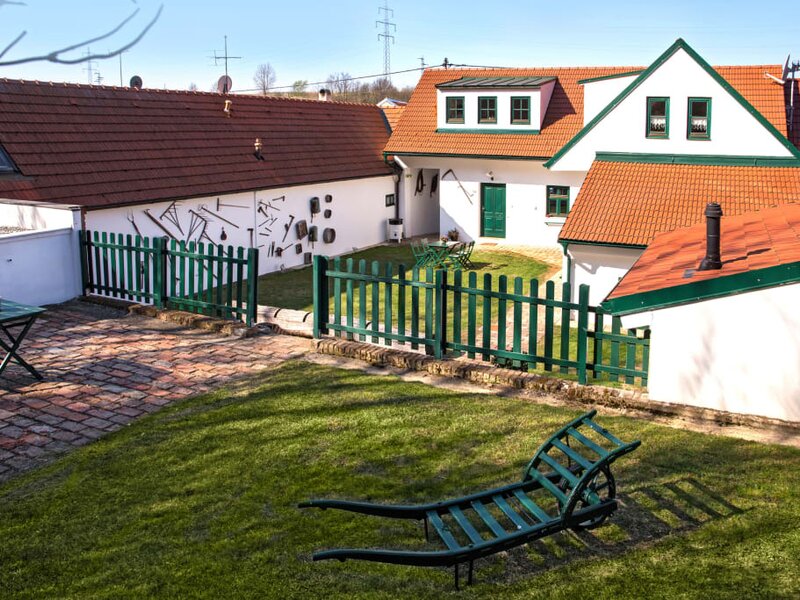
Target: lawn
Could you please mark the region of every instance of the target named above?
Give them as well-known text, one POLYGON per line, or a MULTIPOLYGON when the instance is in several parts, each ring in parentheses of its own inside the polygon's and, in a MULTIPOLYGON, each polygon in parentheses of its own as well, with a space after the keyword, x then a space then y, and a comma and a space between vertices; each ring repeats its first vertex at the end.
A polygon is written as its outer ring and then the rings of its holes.
MULTIPOLYGON (((309 311, 313 311, 312 284, 312 268, 306 268, 268 274, 259 278, 258 304, 262 305, 309 311)), ((510 278, 519 276, 526 280, 534 278, 543 278, 550 268, 544 263, 516 253, 493 250, 485 250, 476 249, 471 256, 481 281, 484 273, 490 273, 494 276, 506 275, 510 278)), ((356 263, 363 258, 369 265, 373 260, 382 263, 391 262, 396 265, 404 264, 411 268, 415 262, 409 244, 391 244, 376 247, 342 256, 342 262, 351 257, 356 263)))
POLYGON ((477 562, 475 585, 455 593, 451 571, 354 562, 310 562, 313 550, 341 545, 421 547, 421 525, 329 511, 299 511, 295 504, 310 497, 358 498, 390 502, 417 502, 457 495, 515 480, 543 437, 577 412, 499 396, 457 394, 417 383, 295 362, 233 387, 179 403, 70 454, 55 464, 0 486, 0 589, 4 598, 144 598, 148 597, 275 598, 687 598, 787 598, 800 596, 800 450, 672 429, 622 417, 601 417, 600 422, 625 439, 641 438, 643 447, 615 464, 622 506, 612 523, 590 533, 562 535, 477 562))

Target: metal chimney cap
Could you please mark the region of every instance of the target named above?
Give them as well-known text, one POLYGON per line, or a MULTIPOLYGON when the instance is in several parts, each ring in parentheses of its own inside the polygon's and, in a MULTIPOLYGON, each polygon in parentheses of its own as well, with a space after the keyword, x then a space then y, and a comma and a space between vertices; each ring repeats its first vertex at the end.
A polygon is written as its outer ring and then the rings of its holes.
POLYGON ((718 218, 724 215, 723 214, 720 204, 713 202, 706 205, 705 213, 704 213, 706 217, 714 218, 718 218))

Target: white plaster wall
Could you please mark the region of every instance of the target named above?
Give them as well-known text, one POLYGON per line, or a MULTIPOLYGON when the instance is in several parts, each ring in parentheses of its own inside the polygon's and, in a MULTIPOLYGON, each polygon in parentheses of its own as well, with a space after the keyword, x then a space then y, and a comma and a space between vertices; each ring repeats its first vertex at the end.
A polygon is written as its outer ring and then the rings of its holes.
POLYGON ((502 129, 537 130, 541 129, 541 125, 555 82, 553 81, 537 89, 470 89, 441 91, 437 89, 437 127, 447 129, 472 129, 479 128, 483 130, 502 129), (511 97, 527 96, 531 97, 530 108, 530 125, 511 125, 511 97), (497 124, 478 123, 478 97, 492 96, 497 98, 497 124), (446 123, 446 97, 464 97, 465 115, 465 122, 462 124, 446 123))
POLYGON ((680 49, 615 108, 553 166, 553 170, 576 171, 588 170, 597 152, 609 152, 765 156, 787 157, 791 155, 788 150, 684 51, 680 49), (710 140, 688 140, 686 132, 688 97, 712 97, 710 140), (646 98, 665 96, 670 98, 669 121, 669 139, 650 139, 646 137, 646 98))
POLYGON ((572 266, 571 279, 572 283, 573 297, 577 299, 577 290, 582 283, 590 286, 590 294, 589 301, 590 305, 599 305, 618 282, 628 271, 644 250, 640 249, 619 248, 595 245, 570 244, 567 251, 571 259, 572 266))
POLYGON ((9 234, 0 236, 0 297, 31 305, 53 304, 66 301, 81 294, 81 281, 79 251, 77 233, 71 226, 67 228, 9 234))
POLYGON ((0 200, 0 225, 22 228, 32 230, 59 229, 73 226, 80 209, 76 207, 63 207, 31 203, 22 203, 11 200, 0 200))
POLYGON ((405 212, 408 216, 404 221, 405 237, 424 235, 438 236, 439 230, 439 186, 436 190, 432 190, 432 179, 439 176, 439 171, 435 169, 410 169, 404 174, 409 176, 404 178, 408 194, 405 200, 405 212), (425 188, 420 192, 416 192, 416 181, 421 170, 425 188))
POLYGON ((648 389, 651 400, 673 402, 745 414, 751 414, 797 422, 800 418, 800 319, 797 308, 800 304, 800 283, 659 310, 652 313, 652 332, 648 389))
POLYGON ((608 79, 583 84, 584 102, 584 126, 590 121, 618 95, 638 76, 631 76, 608 79))
POLYGON ((162 218, 171 203, 165 202, 129 207, 87 211, 86 229, 136 235, 131 218, 142 235, 156 237, 166 235, 147 215, 146 210, 177 239, 201 241, 208 243, 208 239, 199 239, 201 227, 190 234, 191 227, 198 222, 192 211, 209 219, 206 234, 212 243, 259 248, 259 270, 261 274, 303 265, 305 252, 334 256, 381 243, 387 240, 386 220, 394 217, 395 207, 385 207, 385 195, 394 193, 394 183, 390 176, 232 194, 179 201, 172 212, 162 218), (318 242, 310 243, 307 238, 297 239, 296 224, 304 219, 308 228, 318 226, 318 242), (336 232, 334 243, 322 242, 324 228, 332 228, 336 232), (309 203, 312 197, 320 198, 320 212, 312 217, 309 203), (269 255, 274 241, 275 248, 283 248, 282 256, 269 255), (332 210, 329 218, 323 217, 326 209, 332 210), (173 213, 180 228, 169 219, 173 213), (330 203, 324 202, 327 194, 333 196, 330 203), (301 253, 296 253, 295 244, 301 244, 301 253), (221 235, 224 229, 227 239, 223 241, 221 235), (257 211, 260 205, 266 214, 257 211))
POLYGON ((557 246, 557 239, 565 218, 546 217, 546 185, 570 186, 570 202, 574 200, 585 177, 585 173, 552 172, 544 168, 541 163, 530 161, 508 161, 477 159, 455 159, 428 157, 403 157, 403 161, 412 169, 424 167, 438 169, 440 174, 439 189, 439 235, 443 235, 453 228, 459 229, 461 240, 483 242, 494 242, 540 246, 557 246), (480 233, 481 215, 481 183, 506 184, 506 238, 481 237, 480 233), (486 175, 490 170, 493 176, 493 181, 486 175), (451 168, 454 174, 445 174, 451 168))

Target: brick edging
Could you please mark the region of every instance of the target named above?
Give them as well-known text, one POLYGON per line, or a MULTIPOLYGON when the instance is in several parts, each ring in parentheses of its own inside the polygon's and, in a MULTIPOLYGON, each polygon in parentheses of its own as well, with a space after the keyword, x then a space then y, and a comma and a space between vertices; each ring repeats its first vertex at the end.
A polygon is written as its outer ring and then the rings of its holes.
POLYGON ((595 385, 581 385, 575 382, 529 373, 520 372, 477 361, 439 359, 418 353, 359 342, 332 338, 313 339, 312 348, 319 353, 361 360, 373 364, 390 366, 403 369, 425 372, 435 375, 454 377, 481 384, 495 384, 552 395, 561 400, 594 406, 598 405, 646 412, 654 415, 710 422, 720 425, 740 426, 784 430, 796 435, 800 432, 800 423, 666 402, 650 400, 646 393, 635 390, 613 388, 595 385))

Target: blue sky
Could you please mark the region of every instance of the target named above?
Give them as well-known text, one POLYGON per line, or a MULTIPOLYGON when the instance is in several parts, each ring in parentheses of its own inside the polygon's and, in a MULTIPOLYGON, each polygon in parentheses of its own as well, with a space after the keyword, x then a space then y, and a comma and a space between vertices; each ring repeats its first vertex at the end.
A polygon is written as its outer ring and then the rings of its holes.
MULTIPOLYGON (((192 1, 188 0, 24 0, 25 6, 0 1, 1 50, 24 29, 28 35, 5 56, 5 60, 44 53, 101 34, 139 7, 140 13, 129 26, 113 38, 91 45, 92 50, 106 52, 130 40, 164 3, 163 15, 144 39, 122 57, 123 80, 126 84, 134 73, 142 77, 146 87, 184 89, 194 82, 200 90, 210 90, 225 68, 214 64, 214 51, 221 55, 226 34, 229 54, 243 57, 228 64, 235 91, 253 88, 253 75, 258 63, 271 62, 277 74, 277 85, 290 85, 294 80, 322 81, 332 72, 347 72, 354 76, 383 72, 383 47, 375 25, 383 0, 342 1, 338 2, 253 0, 192 1)), ((636 1, 588 2, 520 2, 503 8, 501 4, 483 1, 391 0, 397 30, 392 52, 392 70, 418 68, 422 56, 427 64, 440 64, 446 56, 454 64, 512 66, 647 65, 678 37, 682 37, 712 64, 781 64, 789 53, 800 61, 800 23, 796 1, 772 0, 751 1, 677 0, 662 4, 636 1)), ((86 67, 38 63, 0 68, 0 76, 51 81, 87 82, 86 67)), ((120 85, 118 58, 99 62, 98 68, 105 84, 120 85)), ((419 73, 393 76, 396 85, 414 85, 419 73)))

